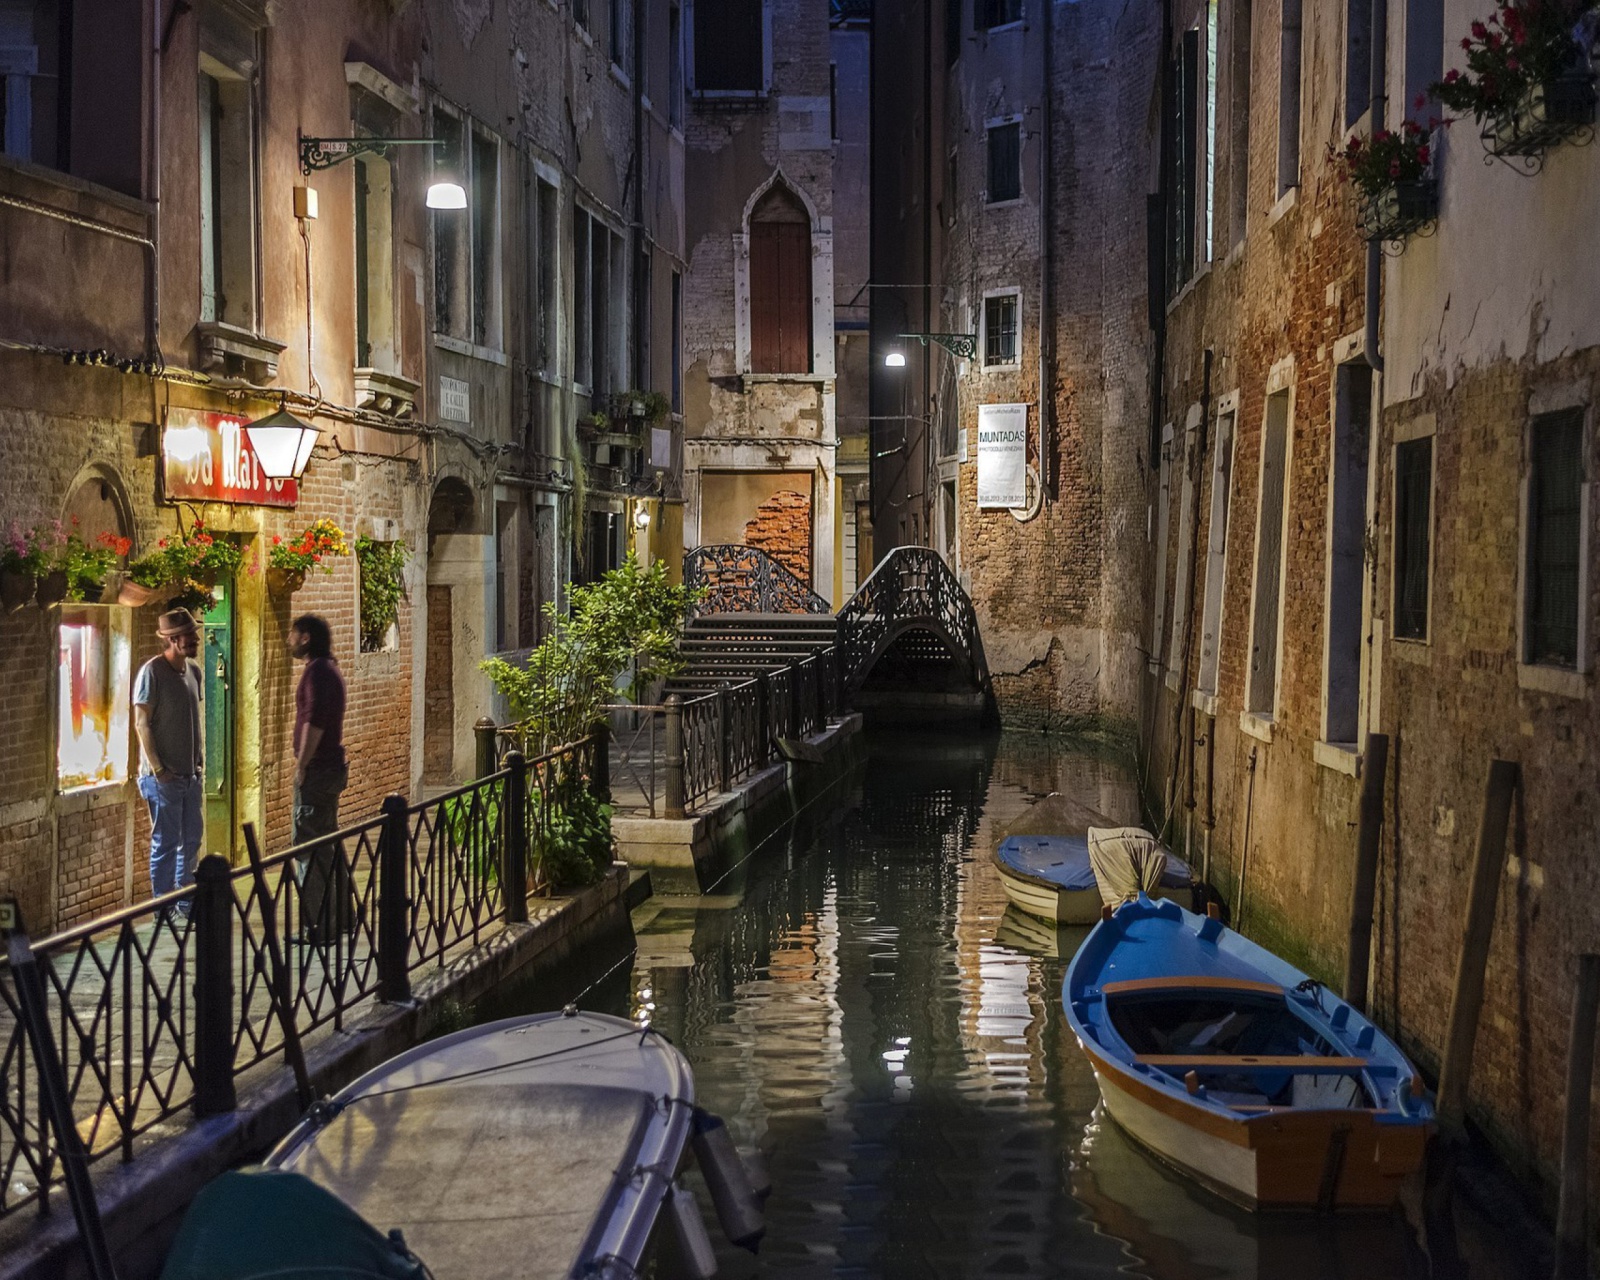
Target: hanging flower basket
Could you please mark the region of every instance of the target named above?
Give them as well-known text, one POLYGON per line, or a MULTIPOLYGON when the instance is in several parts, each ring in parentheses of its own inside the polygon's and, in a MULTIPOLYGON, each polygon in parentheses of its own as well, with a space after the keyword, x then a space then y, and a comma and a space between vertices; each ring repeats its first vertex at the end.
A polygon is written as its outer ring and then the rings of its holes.
POLYGON ((1490 118, 1481 136, 1487 150, 1494 156, 1536 156, 1592 126, 1595 120, 1596 94, 1593 76, 1581 73, 1572 73, 1553 79, 1534 83, 1527 88, 1510 112, 1490 118))
POLYGON ((33 574, 11 569, 0 569, 0 607, 7 613, 16 612, 35 597, 36 580, 33 574))
POLYGON ((165 588, 142 585, 133 581, 125 572, 113 571, 106 576, 101 602, 133 607, 139 607, 150 603, 162 595, 165 588))
POLYGON ((1361 235, 1367 241, 1401 241, 1421 230, 1438 217, 1438 191, 1436 179, 1427 178, 1396 182, 1366 197, 1362 202, 1358 219, 1361 235))
POLYGON ((68 591, 69 579, 66 569, 57 569, 38 577, 35 596, 38 605, 42 608, 49 608, 65 599, 68 591))
POLYGON ((290 569, 270 564, 266 571, 266 580, 269 593, 276 596, 285 596, 293 594, 303 587, 306 575, 304 569, 290 569))

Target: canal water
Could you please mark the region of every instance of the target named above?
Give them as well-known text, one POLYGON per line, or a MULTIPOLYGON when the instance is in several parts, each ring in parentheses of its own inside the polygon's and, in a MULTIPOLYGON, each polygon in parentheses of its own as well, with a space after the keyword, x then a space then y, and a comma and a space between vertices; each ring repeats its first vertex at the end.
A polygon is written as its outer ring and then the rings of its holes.
POLYGON ((634 912, 636 951, 586 956, 561 990, 524 991, 484 1016, 553 1007, 583 991, 583 1004, 652 1022, 692 1060, 700 1102, 726 1119, 738 1145, 760 1151, 774 1184, 759 1259, 724 1244, 712 1223, 723 1276, 1258 1278, 1262 1280, 1385 1280, 1389 1277, 1510 1278, 1549 1272, 1526 1242, 1461 1201, 1450 1234, 1418 1231, 1404 1215, 1261 1218, 1232 1208, 1138 1150, 1099 1107, 1094 1078, 1066 1025, 1058 999, 1063 974, 1083 931, 1052 928, 1010 909, 987 856, 1003 832, 1043 795, 1062 792, 1122 822, 1139 820, 1132 776, 1115 761, 1031 737, 951 740, 871 737, 866 767, 701 898, 653 898, 634 912))

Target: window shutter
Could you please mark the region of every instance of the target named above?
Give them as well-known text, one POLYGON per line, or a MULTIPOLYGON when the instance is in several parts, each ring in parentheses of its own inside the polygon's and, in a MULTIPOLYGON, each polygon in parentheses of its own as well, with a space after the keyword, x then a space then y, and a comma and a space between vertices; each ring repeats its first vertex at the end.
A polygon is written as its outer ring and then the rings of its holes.
POLYGON ((751 343, 752 371, 759 373, 781 372, 779 305, 779 223, 753 223, 750 236, 751 343))
POLYGON ((805 373, 811 370, 811 291, 809 226, 792 222, 754 222, 751 227, 750 249, 751 315, 751 369, 758 373, 805 373))

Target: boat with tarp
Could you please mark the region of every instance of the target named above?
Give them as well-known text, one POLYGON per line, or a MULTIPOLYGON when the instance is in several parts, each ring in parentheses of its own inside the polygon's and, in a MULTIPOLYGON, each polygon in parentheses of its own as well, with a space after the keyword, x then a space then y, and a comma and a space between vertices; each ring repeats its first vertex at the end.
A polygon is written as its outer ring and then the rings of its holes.
POLYGON ((1064 925, 1089 925, 1099 920, 1104 906, 1142 889, 1156 897, 1175 897, 1193 906, 1195 889, 1193 872, 1181 858, 1160 847, 1148 833, 1136 828, 1090 828, 1082 835, 1012 834, 999 841, 992 858, 1007 898, 1019 909, 1041 919, 1064 925), (1143 859, 1136 866, 1132 857, 1143 859), (1098 863, 1092 851, 1100 852, 1098 863))
POLYGON ((442 1037, 392 1058, 309 1112, 256 1173, 231 1174, 209 1186, 191 1209, 166 1264, 163 1280, 370 1274, 406 1280, 479 1280, 634 1276, 643 1270, 659 1219, 671 1222, 672 1250, 688 1275, 711 1276, 716 1263, 692 1194, 679 1177, 693 1150, 728 1238, 753 1249, 763 1230, 760 1201, 720 1120, 696 1107, 688 1061, 663 1035, 622 1019, 570 1009, 495 1022, 442 1037))
POLYGON ((1062 998, 1070 1026, 1091 1062, 1107 1112, 1138 1142, 1212 1189, 1251 1208, 1383 1208, 1395 1202, 1405 1181, 1420 1170, 1434 1115, 1417 1070, 1377 1026, 1318 982, 1214 919, 1142 896, 1107 913, 1068 965, 1062 998))

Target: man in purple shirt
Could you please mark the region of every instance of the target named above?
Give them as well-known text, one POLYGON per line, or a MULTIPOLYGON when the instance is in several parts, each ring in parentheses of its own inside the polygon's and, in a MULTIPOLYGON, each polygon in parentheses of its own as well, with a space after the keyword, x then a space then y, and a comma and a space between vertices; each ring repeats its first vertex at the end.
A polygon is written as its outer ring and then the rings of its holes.
POLYGON ((346 701, 346 684, 331 650, 331 629, 323 617, 307 614, 293 620, 287 637, 291 656, 306 663, 296 691, 294 735, 293 843, 302 847, 299 859, 303 942, 316 944, 329 942, 336 931, 349 932, 355 924, 349 874, 337 841, 303 848, 338 829, 339 798, 349 778, 342 738, 346 701))

